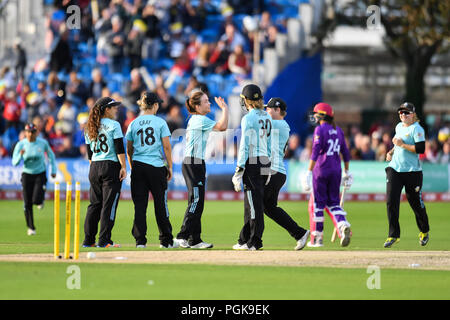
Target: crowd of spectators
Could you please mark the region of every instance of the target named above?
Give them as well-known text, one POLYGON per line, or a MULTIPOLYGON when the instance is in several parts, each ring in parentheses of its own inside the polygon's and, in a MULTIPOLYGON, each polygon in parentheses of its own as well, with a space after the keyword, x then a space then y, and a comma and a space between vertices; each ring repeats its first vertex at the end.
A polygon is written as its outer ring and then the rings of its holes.
MULTIPOLYGON (((352 125, 344 130, 351 157, 351 160, 366 161, 386 161, 386 153, 393 148, 392 138, 394 134, 392 126, 375 124, 367 133, 363 133, 358 125, 352 125)), ((450 164, 450 118, 445 119, 445 112, 434 119, 426 138, 426 144, 425 153, 420 155, 420 160, 424 162, 443 164, 450 164)), ((312 148, 312 136, 307 137, 304 144, 301 143, 300 138, 296 133, 290 136, 285 156, 288 159, 294 159, 302 161, 308 161, 312 148)))
MULTIPOLYGON (((98 8, 86 0, 47 0, 48 8, 45 43, 47 54, 34 65, 29 67, 23 44, 19 40, 14 43, 15 61, 11 66, 3 66, 0 71, 0 106, 3 116, 0 122, 0 157, 10 156, 14 146, 23 136, 23 127, 26 122, 34 122, 39 129, 40 135, 48 140, 57 157, 86 157, 83 134, 89 111, 99 97, 108 96, 123 102, 125 108, 121 108, 118 119, 125 133, 129 123, 139 115, 136 102, 144 90, 155 91, 164 101, 158 112, 168 122, 171 132, 180 128, 185 128, 188 115, 184 106, 185 98, 193 88, 199 87, 213 95, 225 93, 206 77, 212 75, 222 77, 226 83, 240 83, 250 77, 254 56, 264 59, 263 48, 274 48, 277 33, 285 31, 286 17, 276 1, 251 0, 229 0, 225 1, 203 0, 97 0, 98 8), (77 4, 81 10, 80 28, 72 29, 67 26, 67 7, 77 4), (255 54, 254 47, 261 51, 255 54), (261 46, 254 46, 256 40, 261 46)), ((384 160, 386 152, 392 147, 390 128, 379 127, 365 134, 356 127, 351 127, 347 134, 353 160, 384 160)), ((430 136, 423 160, 438 163, 449 163, 449 123, 437 122, 438 126, 430 136)), ((286 159, 308 160, 311 152, 312 142, 311 136, 301 142, 300 136, 292 134, 286 152, 286 159)), ((236 156, 236 146, 232 145, 225 153, 236 156)), ((224 144, 220 140, 217 145, 219 149, 224 144)))
MULTIPOLYGON (((185 126, 188 115, 184 107, 185 95, 196 86, 206 86, 201 80, 208 75, 218 75, 228 83, 238 84, 251 76, 255 36, 254 29, 260 27, 259 40, 262 44, 260 49, 271 45, 268 29, 281 29, 284 23, 282 16, 276 24, 270 12, 263 10, 270 1, 256 0, 251 1, 235 0, 220 1, 208 0, 99 0, 95 2, 83 0, 45 0, 47 11, 45 45, 46 55, 32 66, 27 65, 27 55, 19 39, 14 45, 16 60, 13 65, 3 67, 0 71, 0 105, 4 116, 0 123, 1 147, 2 155, 10 154, 14 145, 21 136, 21 130, 26 122, 34 122, 42 128, 41 135, 48 139, 57 156, 86 156, 80 135, 90 109, 99 97, 110 96, 123 102, 124 106, 118 116, 124 130, 138 114, 137 101, 142 91, 147 90, 155 91, 165 101, 159 111, 159 115, 167 120, 172 131, 185 126), (81 10, 80 25, 76 28, 70 28, 68 8, 76 4, 81 10), (243 23, 244 17, 251 20, 243 23)), ((225 94, 221 89, 209 82, 211 94, 225 94)), ((271 8, 282 11, 271 3, 271 8)))

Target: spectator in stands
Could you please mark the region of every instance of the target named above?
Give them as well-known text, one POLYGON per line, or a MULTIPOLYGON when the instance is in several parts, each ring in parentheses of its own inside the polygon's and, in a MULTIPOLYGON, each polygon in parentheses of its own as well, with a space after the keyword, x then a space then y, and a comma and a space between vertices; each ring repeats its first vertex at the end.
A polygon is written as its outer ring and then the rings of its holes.
POLYGON ((65 135, 72 134, 74 130, 74 127, 77 114, 77 111, 71 100, 66 100, 61 107, 58 112, 57 116, 57 120, 61 127, 61 129, 65 135))
POLYGON ((78 149, 79 154, 83 157, 86 158, 87 152, 84 135, 85 134, 85 130, 89 115, 88 112, 83 112, 78 115, 77 118, 78 127, 76 131, 74 132, 73 137, 73 146, 78 149))
POLYGON ((143 15, 142 17, 147 26, 147 30, 145 34, 143 49, 143 56, 154 60, 158 59, 159 55, 161 33, 160 24, 159 18, 157 17, 154 4, 149 0, 143 11, 143 15))
POLYGON ((128 127, 133 120, 136 119, 137 116, 135 110, 132 108, 127 108, 126 113, 126 118, 124 122, 123 121, 122 130, 123 132, 127 132, 128 127))
POLYGON ((393 147, 392 139, 390 133, 386 132, 385 131, 382 135, 382 143, 385 144, 386 148, 386 150, 391 150, 393 147))
POLYGON ((166 117, 166 121, 168 126, 171 133, 176 130, 183 127, 183 122, 184 124, 183 118, 181 114, 181 111, 180 106, 176 105, 177 104, 172 104, 169 108, 169 110, 166 117))
POLYGON ((21 79, 25 77, 25 71, 27 64, 27 58, 25 50, 21 45, 21 40, 17 39, 14 44, 15 63, 14 61, 16 79, 21 79))
POLYGON ((224 75, 225 74, 229 72, 228 67, 228 58, 230 53, 227 49, 224 41, 218 41, 216 45, 215 45, 209 58, 209 62, 210 66, 208 70, 208 73, 215 73, 224 75))
POLYGON ((388 150, 386 149, 386 145, 382 143, 380 143, 377 148, 375 152, 375 160, 380 161, 385 161, 388 150))
POLYGON ((101 71, 99 68, 94 68, 91 73, 92 81, 90 84, 89 93, 89 97, 95 98, 93 100, 97 100, 102 97, 102 89, 107 86, 106 82, 103 78, 101 71))
POLYGON ((450 140, 447 140, 443 145, 441 152, 440 150, 437 156, 437 163, 442 164, 450 164, 450 140))
POLYGON ((67 99, 71 100, 74 105, 78 108, 80 108, 85 102, 88 97, 88 89, 86 86, 77 75, 77 72, 73 71, 71 71, 69 75, 69 81, 66 85, 66 87, 65 92, 66 90, 67 99))
POLYGON ((4 107, 3 114, 3 118, 5 122, 5 129, 8 129, 10 127, 19 128, 20 126, 21 109, 19 104, 17 101, 17 95, 14 89, 10 89, 6 91, 5 99, 4 97, 3 101, 4 107))
POLYGON ((133 105, 137 105, 137 101, 139 100, 142 93, 142 92, 147 90, 147 88, 142 78, 138 69, 132 69, 130 75, 130 81, 127 83, 125 91, 125 96, 129 103, 133 105))
POLYGON ((241 45, 244 49, 244 51, 246 47, 246 43, 245 39, 232 23, 228 23, 225 27, 225 33, 220 37, 220 41, 224 41, 226 49, 230 52, 234 51, 234 50, 236 46, 241 45))
POLYGON ((62 151, 63 147, 63 141, 66 135, 64 133, 63 128, 64 124, 61 122, 56 122, 54 125, 54 129, 49 135, 49 142, 55 154, 59 154, 62 151))
POLYGON ((73 144, 72 137, 70 136, 65 136, 62 141, 62 144, 59 153, 56 153, 56 156, 60 158, 75 158, 80 156, 81 155, 78 148, 74 147, 73 144))
POLYGON ((167 90, 162 83, 162 79, 163 78, 159 77, 161 80, 156 83, 155 93, 164 101, 160 104, 160 107, 157 112, 158 115, 166 115, 168 112, 171 105, 177 104, 176 100, 169 94, 167 90))
POLYGON ((299 159, 300 161, 305 162, 309 161, 312 151, 313 140, 312 137, 307 137, 305 142, 305 146, 304 149, 300 152, 299 159))
POLYGON ((289 138, 288 142, 288 146, 286 149, 285 154, 285 158, 288 159, 299 159, 301 153, 303 149, 301 146, 301 140, 299 135, 297 134, 292 134, 289 138))
POLYGON ((16 88, 16 91, 20 98, 19 100, 19 104, 21 111, 21 117, 20 122, 24 123, 28 122, 28 117, 27 110, 29 106, 27 99, 28 95, 32 93, 31 86, 27 83, 25 83, 23 79, 21 79, 18 84, 16 88))
POLYGON ((363 135, 361 141, 360 149, 361 151, 361 156, 362 160, 371 160, 371 161, 375 160, 375 153, 373 149, 372 151, 370 137, 367 135, 363 135))
POLYGON ((276 46, 276 41, 278 34, 278 30, 276 26, 274 25, 272 25, 268 27, 267 34, 264 36, 263 41, 262 47, 265 48, 275 48, 276 46))
POLYGON ((126 41, 126 37, 122 29, 123 25, 121 18, 117 14, 111 18, 112 30, 106 35, 106 39, 109 46, 108 45, 109 67, 109 71, 113 73, 121 73, 123 64, 124 56, 124 48, 126 41))
POLYGON ((65 82, 60 80, 56 71, 51 71, 48 76, 47 79, 47 85, 45 90, 51 91, 50 92, 49 94, 54 97, 55 97, 57 105, 61 105, 66 97, 66 93, 65 91, 66 87, 66 83, 65 82))
POLYGON ((425 146, 425 154, 424 152, 425 158, 422 160, 427 161, 433 163, 437 163, 438 159, 438 144, 436 140, 427 140, 425 146))
POLYGON ((95 22, 94 28, 94 32, 96 41, 97 51, 97 56, 96 58, 97 62, 103 65, 107 63, 108 59, 108 51, 107 34, 111 31, 112 27, 111 18, 111 12, 109 8, 105 8, 101 10, 101 18, 95 22))
POLYGON ((263 12, 262 12, 260 20, 258 24, 258 28, 261 33, 266 36, 268 31, 269 27, 273 25, 272 19, 271 15, 269 11, 265 11, 263 12))
POLYGON ((176 59, 180 57, 182 53, 185 48, 185 44, 182 36, 183 26, 181 22, 176 22, 170 26, 170 30, 171 34, 168 46, 169 52, 169 57, 173 59, 176 59))
POLYGON ((228 59, 228 67, 231 73, 232 73, 238 76, 242 76, 245 78, 247 77, 251 69, 250 61, 250 57, 248 57, 248 55, 244 53, 242 45, 236 45, 233 51, 230 55, 228 59))
POLYGON ((203 1, 202 0, 196 8, 192 5, 190 0, 185 0, 184 6, 185 14, 185 23, 189 24, 195 31, 196 32, 200 32, 204 28, 207 15, 208 14, 203 1))
POLYGON ((73 66, 72 55, 69 43, 69 32, 66 27, 65 24, 61 24, 60 28, 59 35, 54 41, 54 46, 51 51, 50 60, 50 70, 58 72, 63 71, 67 73, 71 71, 73 66))
POLYGON ((170 0, 171 3, 168 11, 169 21, 170 24, 179 23, 184 23, 185 9, 181 3, 180 0, 170 0))
POLYGON ((202 43, 198 51, 197 57, 196 58, 194 62, 194 69, 193 74, 197 74, 196 75, 200 74, 204 75, 206 72, 209 66, 209 62, 208 62, 210 54, 210 45, 207 43, 202 43))
POLYGON ((8 157, 9 154, 8 151, 3 144, 3 141, 1 137, 0 138, 0 159, 2 159, 6 157, 8 157))
POLYGON ((130 69, 140 68, 142 65, 142 48, 144 40, 144 35, 147 28, 144 22, 140 19, 136 19, 133 23, 133 26, 128 35, 126 42, 126 54, 130 60, 130 69))

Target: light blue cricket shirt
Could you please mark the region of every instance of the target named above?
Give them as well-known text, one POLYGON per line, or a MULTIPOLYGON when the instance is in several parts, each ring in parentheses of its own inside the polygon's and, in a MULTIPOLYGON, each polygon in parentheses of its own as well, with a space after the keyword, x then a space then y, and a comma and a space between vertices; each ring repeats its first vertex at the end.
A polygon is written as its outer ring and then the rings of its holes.
POLYGON ((285 120, 272 120, 272 127, 273 125, 271 136, 272 134, 271 145, 271 170, 281 173, 286 174, 286 170, 284 164, 284 158, 286 146, 289 139, 290 128, 288 124, 285 120))
POLYGON ((270 149, 272 125, 272 120, 270 116, 266 111, 257 109, 252 109, 249 113, 244 116, 241 121, 241 139, 239 149, 237 166, 245 169, 245 165, 248 159, 254 157, 260 157, 265 156, 270 158, 270 149))
MULTIPOLYGON (((388 166, 392 168, 398 172, 406 172, 421 171, 422 169, 421 164, 419 160, 419 155, 411 152, 401 147, 395 146, 394 149, 394 153, 391 161, 390 161, 388 166)), ((424 129, 416 122, 408 127, 404 126, 401 121, 395 128, 395 137, 402 139, 405 144, 412 145, 416 143, 425 141, 425 136, 424 129)))
POLYGON ((132 141, 134 150, 132 157, 133 160, 145 163, 157 167, 162 167, 165 165, 164 160, 165 159, 162 150, 162 138, 172 136, 165 120, 154 115, 141 115, 131 122, 127 130, 125 137, 128 141, 132 141))
POLYGON ((216 121, 212 120, 206 116, 200 115, 192 115, 188 123, 186 131, 186 138, 185 157, 192 157, 205 160, 205 154, 207 141, 210 133, 213 129, 216 124, 216 121))
POLYGON ((35 142, 30 142, 25 138, 18 142, 15 147, 13 152, 12 163, 15 167, 19 164, 22 159, 24 160, 23 172, 29 174, 38 174, 46 171, 45 152, 47 155, 51 165, 51 174, 56 174, 56 165, 55 156, 47 141, 43 139, 38 137, 35 142), (26 150, 22 156, 20 153, 21 150, 26 150))
POLYGON ((93 153, 91 161, 102 161, 109 160, 113 161, 118 162, 118 158, 116 152, 114 144, 115 139, 123 138, 122 130, 120 125, 117 121, 107 118, 102 118, 100 124, 99 133, 96 141, 91 141, 86 133, 85 138, 86 144, 89 144, 91 149, 93 153))

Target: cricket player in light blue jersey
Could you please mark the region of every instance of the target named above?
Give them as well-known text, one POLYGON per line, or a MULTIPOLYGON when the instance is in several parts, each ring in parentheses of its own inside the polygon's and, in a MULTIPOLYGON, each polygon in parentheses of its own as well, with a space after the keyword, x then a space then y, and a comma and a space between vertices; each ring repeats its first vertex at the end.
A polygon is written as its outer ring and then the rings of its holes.
POLYGON ((90 247, 95 246, 95 239, 98 229, 98 224, 100 221, 100 229, 97 247, 119 247, 120 245, 114 243, 111 238, 111 234, 115 220, 122 182, 127 177, 126 168, 125 151, 123 143, 123 134, 119 122, 114 120, 118 111, 118 107, 121 103, 109 97, 103 97, 96 101, 90 112, 85 134, 85 138, 87 146, 88 156, 90 163, 89 177, 90 187, 90 203, 87 210, 84 227, 85 234, 85 238, 83 242, 83 247, 90 247))
POLYGON ((264 186, 269 183, 270 175, 270 157, 271 153, 270 149, 272 126, 272 120, 269 114, 264 110, 263 97, 260 89, 257 85, 249 84, 244 87, 241 94, 241 105, 249 111, 241 120, 241 136, 236 171, 232 179, 232 181, 236 192, 241 191, 241 183, 243 183, 244 189, 244 225, 241 230, 237 243, 232 249, 245 250, 259 250, 263 248, 262 238, 264 227, 264 186))
POLYGON ((136 248, 145 248, 147 241, 147 227, 146 214, 148 203, 149 192, 151 192, 154 200, 154 210, 159 232, 160 248, 175 248, 179 245, 173 242, 172 228, 169 218, 169 212, 167 204, 167 193, 168 183, 172 178, 172 162, 170 138, 171 134, 166 121, 156 115, 162 101, 158 95, 152 92, 143 92, 138 103, 142 114, 130 123, 125 136, 127 140, 127 155, 131 170, 131 191, 135 212, 132 233, 136 241, 136 248))
POLYGON ((289 125, 284 119, 287 113, 287 105, 283 99, 275 97, 270 99, 266 106, 267 113, 271 116, 272 120, 271 157, 271 176, 269 182, 264 188, 264 213, 282 227, 296 240, 297 244, 294 249, 297 250, 302 250, 305 246, 310 234, 309 230, 302 228, 290 217, 288 213, 278 206, 278 199, 279 193, 286 180, 286 170, 284 164, 284 158, 285 152, 289 138, 290 129, 289 125))
POLYGON ((195 91, 186 101, 186 106, 191 116, 187 126, 186 137, 185 157, 182 166, 182 171, 188 190, 188 204, 181 229, 175 240, 179 246, 183 248, 204 249, 212 248, 213 244, 205 242, 201 239, 201 219, 204 207, 206 176, 205 153, 208 138, 211 131, 226 131, 228 124, 228 107, 223 98, 216 96, 215 101, 222 111, 221 117, 217 122, 210 119, 206 116, 210 111, 210 103, 207 94, 201 91, 195 91))
POLYGON ((415 112, 415 107, 412 103, 406 102, 397 109, 401 122, 395 127, 395 135, 393 139, 394 148, 387 153, 387 161, 390 161, 386 169, 387 185, 387 211, 389 223, 389 234, 387 239, 384 244, 384 248, 388 248, 400 240, 399 212, 401 192, 404 186, 407 199, 414 212, 419 230, 419 242, 421 246, 425 246, 429 240, 429 225, 427 212, 422 197, 422 190, 423 176, 421 164, 419 160, 419 154, 425 153, 425 133, 419 122, 415 112))
POLYGON ((45 155, 46 153, 51 165, 51 176, 56 178, 56 167, 55 156, 47 141, 37 137, 37 129, 34 124, 30 123, 25 126, 25 138, 17 143, 13 152, 12 163, 15 167, 23 160, 24 166, 21 180, 24 204, 24 210, 26 222, 28 228, 27 235, 35 235, 36 231, 33 214, 33 204, 37 205, 38 209, 42 209, 44 205, 47 178, 46 171, 46 162, 45 155))

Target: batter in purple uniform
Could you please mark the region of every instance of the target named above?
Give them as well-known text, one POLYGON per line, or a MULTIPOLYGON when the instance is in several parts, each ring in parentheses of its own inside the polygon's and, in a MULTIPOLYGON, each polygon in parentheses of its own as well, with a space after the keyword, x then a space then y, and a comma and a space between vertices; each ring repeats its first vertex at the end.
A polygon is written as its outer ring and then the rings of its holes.
POLYGON ((310 211, 310 223, 311 239, 307 246, 312 247, 319 247, 323 246, 323 236, 324 210, 327 210, 336 228, 341 239, 340 244, 345 247, 349 245, 351 235, 350 224, 346 218, 346 213, 340 206, 340 196, 339 196, 341 181, 341 160, 340 153, 343 157, 345 170, 342 176, 342 180, 344 187, 349 188, 352 182, 352 175, 348 172, 350 155, 347 147, 342 129, 336 126, 333 120, 334 114, 331 106, 325 103, 318 103, 314 108, 314 120, 318 125, 314 132, 312 152, 307 173, 303 180, 303 188, 308 192, 313 191, 310 198, 309 213, 310 211))

